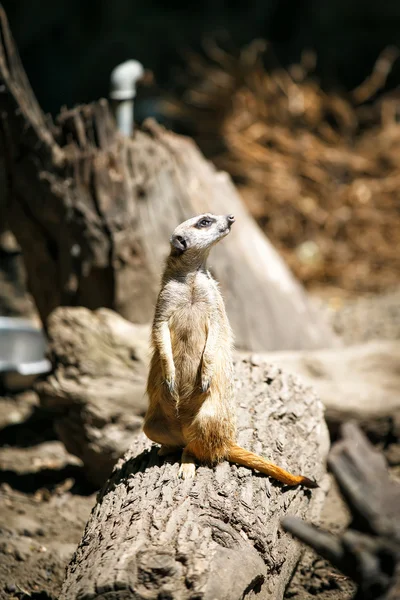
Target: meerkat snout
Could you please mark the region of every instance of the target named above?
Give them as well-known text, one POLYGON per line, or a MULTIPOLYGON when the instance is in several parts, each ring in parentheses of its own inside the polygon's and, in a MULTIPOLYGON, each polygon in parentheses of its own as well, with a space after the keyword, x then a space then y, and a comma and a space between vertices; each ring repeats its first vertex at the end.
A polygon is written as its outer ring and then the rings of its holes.
POLYGON ((223 220, 220 224, 219 229, 220 233, 225 234, 229 233, 231 229, 232 224, 235 222, 235 217, 232 215, 226 215, 223 219, 223 220))
POLYGON ((235 219, 234 215, 228 215, 226 216, 227 224, 228 231, 230 231, 232 225, 235 221, 235 219))

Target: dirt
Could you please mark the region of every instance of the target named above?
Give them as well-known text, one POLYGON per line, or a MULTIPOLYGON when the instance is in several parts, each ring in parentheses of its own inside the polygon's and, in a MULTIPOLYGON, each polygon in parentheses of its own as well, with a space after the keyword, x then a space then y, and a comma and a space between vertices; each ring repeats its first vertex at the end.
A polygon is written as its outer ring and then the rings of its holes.
POLYGON ((33 493, 22 492, 11 488, 7 483, 0 486, 0 583, 0 599, 23 598, 56 598, 64 576, 65 567, 71 558, 80 539, 83 529, 95 500, 95 495, 85 496, 63 490, 62 486, 50 492, 48 487, 39 488, 33 493))
POLYGON ((63 445, 56 439, 51 420, 39 407, 36 395, 32 391, 13 397, 0 397, 0 478, 2 482, 0 486, 0 600, 16 598, 56 599, 64 576, 65 566, 69 561, 81 537, 83 529, 96 499, 95 491, 86 482, 80 461, 67 453, 63 445))
POLYGON ((328 316, 335 331, 347 345, 376 340, 400 340, 400 288, 397 284, 384 293, 369 295, 354 299, 344 300, 333 295, 328 302, 328 316))

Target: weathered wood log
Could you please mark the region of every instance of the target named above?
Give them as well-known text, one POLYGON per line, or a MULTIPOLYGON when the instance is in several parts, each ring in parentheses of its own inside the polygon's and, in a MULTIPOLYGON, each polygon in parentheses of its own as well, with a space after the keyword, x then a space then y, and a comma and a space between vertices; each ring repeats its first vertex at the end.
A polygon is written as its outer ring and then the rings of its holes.
MULTIPOLYGON (((59 307, 49 319, 49 355, 53 364, 53 374, 37 385, 43 407, 57 412, 56 419, 57 430, 69 451, 80 457, 85 464, 88 476, 99 486, 103 485, 116 461, 128 449, 133 431, 139 431, 141 420, 146 408, 145 385, 149 350, 150 326, 135 326, 107 309, 92 313, 86 309, 59 307)), ((252 354, 252 362, 259 365, 275 364, 286 372, 299 375, 304 383, 314 388, 325 406, 325 415, 331 435, 337 436, 338 426, 349 418, 354 418, 375 442, 385 442, 385 453, 393 464, 398 463, 398 445, 390 443, 398 433, 400 426, 400 405, 397 390, 400 384, 399 363, 399 346, 397 342, 372 342, 366 345, 346 348, 340 354, 328 351, 252 354)), ((247 353, 239 353, 246 359, 247 353)))
POLYGON ((380 438, 400 438, 400 340, 376 340, 370 342, 347 347, 338 352, 332 349, 324 349, 312 351, 265 353, 259 356, 259 360, 275 364, 286 371, 300 376, 306 385, 312 386, 326 407, 325 415, 331 435, 336 438, 340 425, 350 420, 356 420, 373 440, 378 442, 380 438))
POLYGON ((48 326, 49 338, 49 356, 53 365, 53 372, 36 386, 42 406, 55 412, 55 429, 69 452, 79 457, 83 462, 88 478, 99 487, 104 483, 116 462, 127 450, 135 434, 140 432, 147 403, 145 392, 148 353, 149 327, 130 323, 112 311, 103 308, 93 312, 84 308, 70 308, 60 307, 51 315, 48 326))
POLYGON ((4 11, 0 9, 0 92, 1 126, 0 137, 6 161, 11 200, 10 225, 22 249, 28 274, 29 286, 44 324, 51 312, 59 305, 81 305, 93 309, 101 307, 111 308, 133 322, 144 323, 151 321, 163 261, 167 253, 170 234, 179 223, 200 212, 234 213, 238 222, 229 240, 215 249, 211 264, 226 296, 227 309, 239 348, 255 350, 326 347, 335 343, 332 332, 310 305, 305 293, 247 212, 228 176, 217 172, 202 156, 193 142, 150 123, 141 130, 137 129, 133 139, 122 138, 118 133, 105 101, 61 112, 56 125, 44 117, 28 83, 9 30, 4 11))
POLYGON ((285 517, 282 521, 284 528, 311 547, 356 582, 359 586, 356 598, 360 600, 388 600, 400 597, 400 484, 391 480, 383 455, 376 451, 354 424, 348 423, 342 427, 343 438, 333 446, 328 462, 343 495, 351 511, 353 519, 349 528, 338 538, 292 516, 285 517))
POLYGON ((325 496, 327 480, 324 474, 324 464, 329 442, 323 415, 322 405, 311 390, 303 387, 296 378, 284 374, 273 366, 254 366, 249 358, 235 362, 235 379, 239 409, 238 419, 240 444, 268 457, 293 471, 315 476, 322 487, 316 490, 290 489, 251 470, 224 462, 215 468, 199 467, 194 480, 182 481, 177 478, 179 455, 165 460, 157 457, 157 449, 142 436, 136 438, 125 457, 118 462, 109 480, 100 493, 80 544, 68 569, 60 600, 172 598, 179 600, 189 598, 232 600, 248 597, 275 599, 283 597, 285 587, 299 557, 299 546, 279 529, 279 519, 288 512, 317 519, 325 496))

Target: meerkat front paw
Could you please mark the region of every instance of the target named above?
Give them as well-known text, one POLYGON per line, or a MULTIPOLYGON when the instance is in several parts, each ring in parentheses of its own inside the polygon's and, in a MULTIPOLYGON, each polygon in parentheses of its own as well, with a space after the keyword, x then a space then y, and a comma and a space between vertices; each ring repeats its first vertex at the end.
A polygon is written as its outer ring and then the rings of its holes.
POLYGON ((185 480, 188 479, 193 479, 195 476, 196 467, 194 463, 193 462, 190 462, 186 463, 182 463, 179 470, 178 474, 178 478, 185 480))
POLYGON ((176 392, 175 374, 174 370, 173 372, 165 376, 165 383, 171 395, 174 396, 176 392))
POLYGON ((201 380, 201 389, 203 393, 204 393, 208 392, 211 386, 213 374, 208 370, 204 370, 202 371, 201 380))
POLYGON ((175 393, 175 378, 169 378, 165 380, 165 382, 169 391, 171 395, 174 395, 175 393))

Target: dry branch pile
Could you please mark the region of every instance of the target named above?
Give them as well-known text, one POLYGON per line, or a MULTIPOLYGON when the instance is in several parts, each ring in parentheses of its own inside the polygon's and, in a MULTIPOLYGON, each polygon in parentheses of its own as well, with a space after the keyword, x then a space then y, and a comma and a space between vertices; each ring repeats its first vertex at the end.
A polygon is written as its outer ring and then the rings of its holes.
POLYGON ((356 293, 382 290, 397 282, 400 269, 400 257, 397 249, 400 239, 400 125, 397 121, 399 98, 395 93, 386 93, 372 104, 371 100, 383 85, 398 52, 389 48, 380 56, 370 77, 350 94, 326 93, 310 75, 316 59, 309 53, 304 54, 302 62, 286 71, 271 65, 271 54, 264 42, 256 41, 234 58, 212 44, 207 47, 210 60, 191 56, 183 101, 179 103, 178 118, 183 119, 204 152, 232 175, 253 215, 299 278, 311 288, 327 285, 356 293))

